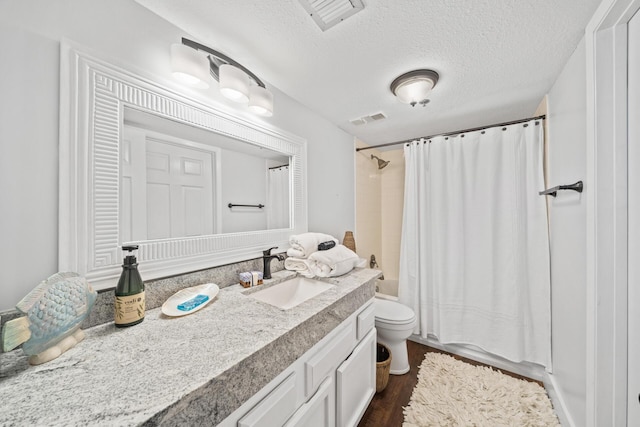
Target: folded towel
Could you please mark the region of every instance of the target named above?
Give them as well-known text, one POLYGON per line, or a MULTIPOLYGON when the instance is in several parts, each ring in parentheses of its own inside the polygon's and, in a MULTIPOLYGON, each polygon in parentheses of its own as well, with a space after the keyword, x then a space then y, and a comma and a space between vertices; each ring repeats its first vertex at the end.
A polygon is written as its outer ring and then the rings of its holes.
POLYGON ((333 277, 342 275, 348 273, 355 267, 361 267, 365 265, 366 261, 360 257, 354 252, 342 245, 337 246, 325 251, 317 251, 311 254, 307 261, 308 268, 313 275, 320 277, 333 277))
POLYGON ((329 241, 333 241, 337 244, 340 242, 332 236, 326 234, 310 232, 297 235, 290 236, 289 243, 291 247, 287 251, 287 255, 290 257, 305 259, 318 250, 318 245, 323 242, 329 241))
POLYGON ((286 270, 295 271, 302 275, 306 277, 314 277, 314 275, 310 272, 307 259, 303 259, 291 257, 285 258, 284 266, 286 270))

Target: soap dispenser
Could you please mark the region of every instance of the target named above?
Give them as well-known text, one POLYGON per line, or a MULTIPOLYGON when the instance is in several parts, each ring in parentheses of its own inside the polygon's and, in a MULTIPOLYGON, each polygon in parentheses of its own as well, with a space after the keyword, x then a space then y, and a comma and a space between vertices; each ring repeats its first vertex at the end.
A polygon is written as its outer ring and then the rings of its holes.
POLYGON ((126 327, 136 325, 144 320, 145 312, 145 297, 144 284, 139 273, 137 268, 138 264, 133 251, 137 250, 139 246, 134 245, 130 246, 123 246, 122 250, 129 253, 124 257, 123 270, 115 290, 115 309, 114 318, 116 327, 126 327))

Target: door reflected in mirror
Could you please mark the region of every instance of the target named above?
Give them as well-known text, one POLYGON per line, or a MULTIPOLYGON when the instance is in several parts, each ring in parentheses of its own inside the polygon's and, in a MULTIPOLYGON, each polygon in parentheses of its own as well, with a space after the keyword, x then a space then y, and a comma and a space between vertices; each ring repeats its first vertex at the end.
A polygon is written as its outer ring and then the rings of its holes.
POLYGON ((290 181, 289 157, 281 153, 199 128, 157 116, 131 108, 125 108, 121 142, 120 171, 120 242, 124 243, 240 232, 290 228, 290 181))

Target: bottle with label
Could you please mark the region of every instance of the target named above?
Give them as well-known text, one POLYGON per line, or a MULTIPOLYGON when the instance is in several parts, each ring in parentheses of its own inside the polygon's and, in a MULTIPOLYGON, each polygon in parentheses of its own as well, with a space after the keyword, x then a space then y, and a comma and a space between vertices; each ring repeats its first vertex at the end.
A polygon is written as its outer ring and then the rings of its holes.
POLYGON ((145 312, 145 297, 144 284, 138 271, 137 266, 137 261, 133 251, 138 249, 138 246, 122 246, 123 251, 128 252, 123 263, 123 270, 115 290, 115 310, 114 317, 116 327, 126 327, 136 325, 144 320, 145 312))

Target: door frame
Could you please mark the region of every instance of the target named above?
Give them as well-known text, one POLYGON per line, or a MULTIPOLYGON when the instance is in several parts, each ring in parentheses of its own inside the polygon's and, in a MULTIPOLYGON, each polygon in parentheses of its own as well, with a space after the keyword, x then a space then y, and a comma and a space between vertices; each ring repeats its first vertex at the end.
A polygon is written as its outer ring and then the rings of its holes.
MULTIPOLYGON (((636 120, 630 120, 628 132, 630 142, 628 152, 629 174, 629 233, 628 256, 629 261, 628 280, 628 370, 627 423, 631 425, 640 425, 640 406, 638 400, 638 396, 640 392, 640 367, 637 362, 640 358, 640 338, 637 332, 637 327, 633 329, 632 325, 640 325, 640 265, 636 262, 640 257, 640 194, 637 190, 640 186, 640 170, 630 165, 640 165, 640 147, 637 143, 640 139, 640 123, 636 120)), ((637 118, 640 114, 640 12, 636 12, 628 27, 629 41, 629 59, 628 116, 637 118)))
POLYGON ((640 0, 603 0, 586 28, 587 118, 587 173, 585 186, 587 201, 587 331, 586 414, 587 426, 594 427, 602 425, 623 426, 627 425, 628 299, 628 248, 627 127, 627 24, 640 6, 640 0))

